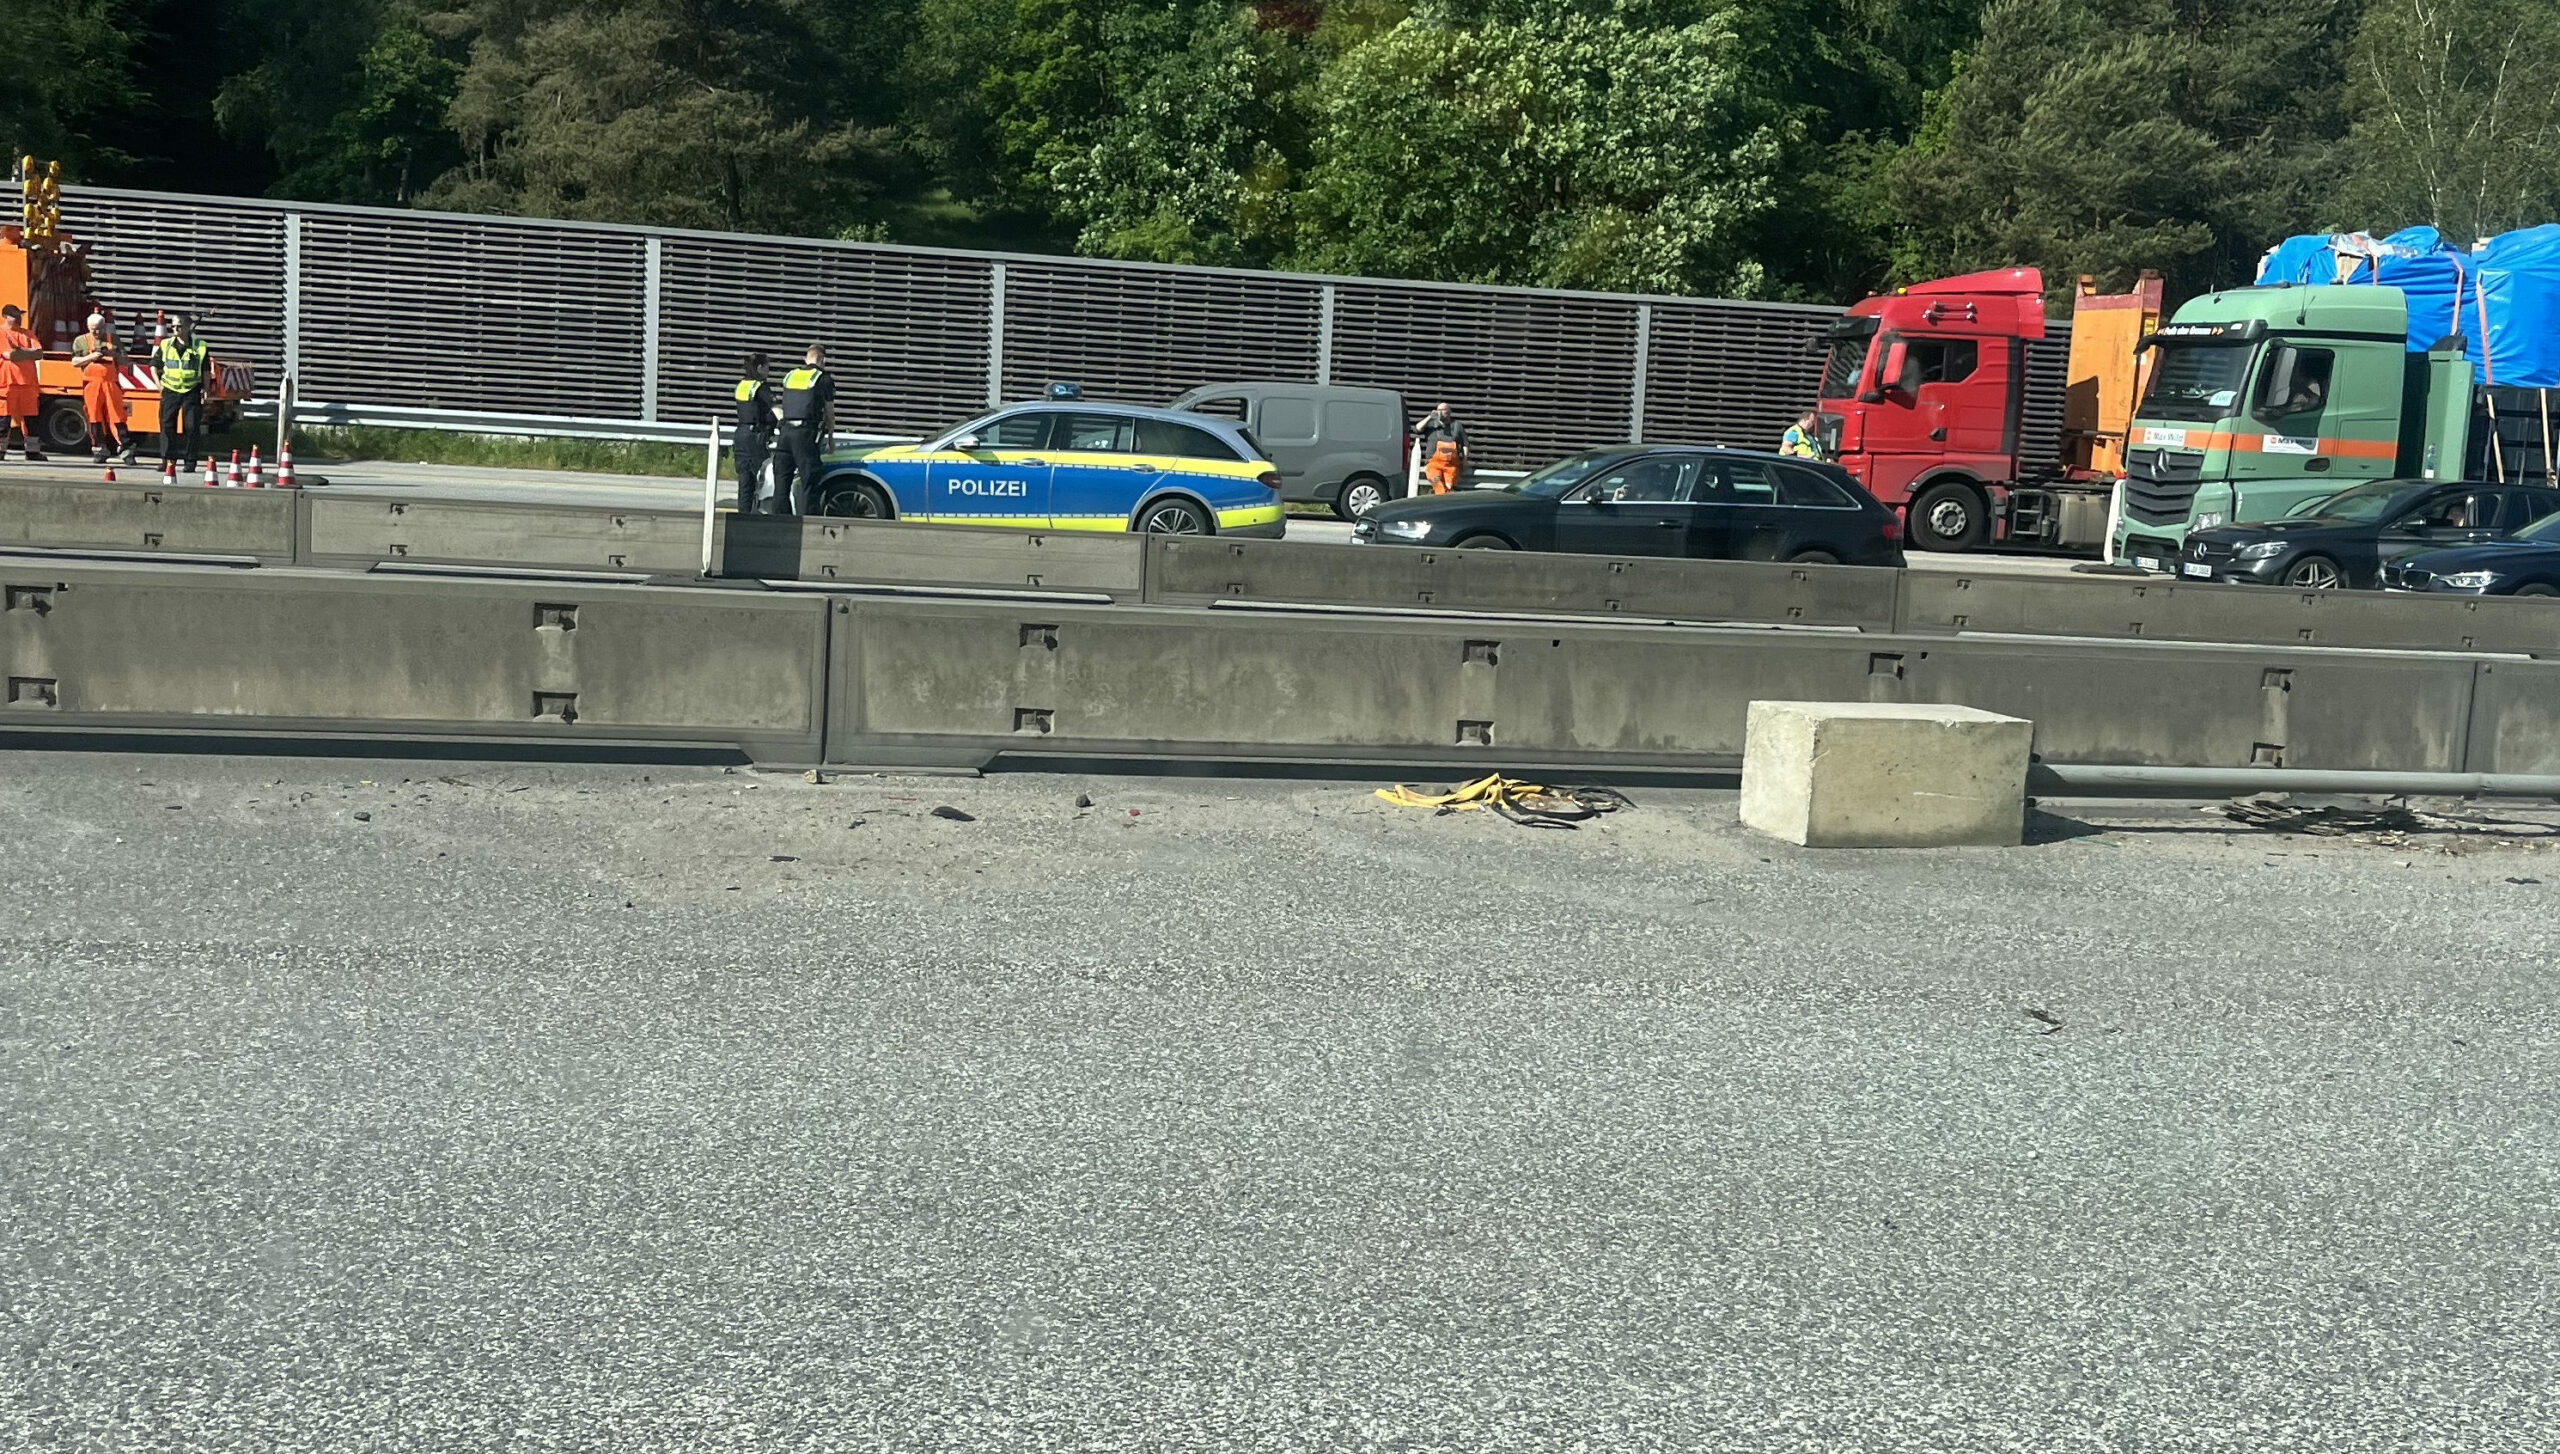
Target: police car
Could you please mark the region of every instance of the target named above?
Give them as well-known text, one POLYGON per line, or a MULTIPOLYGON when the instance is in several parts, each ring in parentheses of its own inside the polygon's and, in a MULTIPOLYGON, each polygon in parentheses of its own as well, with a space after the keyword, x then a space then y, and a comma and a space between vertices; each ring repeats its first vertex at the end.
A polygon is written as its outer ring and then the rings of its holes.
POLYGON ((1072 386, 1052 386, 1049 399, 1006 407, 923 442, 834 451, 808 509, 814 514, 930 523, 1102 531, 1280 537, 1285 529, 1280 476, 1250 432, 1234 421, 1183 411, 1086 402, 1072 386))

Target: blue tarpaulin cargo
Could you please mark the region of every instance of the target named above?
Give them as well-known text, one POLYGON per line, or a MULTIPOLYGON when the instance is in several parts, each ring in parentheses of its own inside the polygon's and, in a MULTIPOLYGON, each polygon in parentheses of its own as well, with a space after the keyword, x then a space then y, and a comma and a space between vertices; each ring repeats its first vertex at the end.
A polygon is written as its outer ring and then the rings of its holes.
POLYGON ((2546 225, 2496 236, 2468 252, 2446 245, 2434 228, 2408 228, 2378 240, 2365 233, 2303 235, 2287 239, 2265 254, 2257 282, 2269 285, 2346 286, 2377 283, 2402 289, 2408 304, 2407 346, 2413 352, 2426 350, 2448 336, 2459 334, 2481 380, 2505 386, 2536 388, 2560 385, 2560 225, 2546 225))

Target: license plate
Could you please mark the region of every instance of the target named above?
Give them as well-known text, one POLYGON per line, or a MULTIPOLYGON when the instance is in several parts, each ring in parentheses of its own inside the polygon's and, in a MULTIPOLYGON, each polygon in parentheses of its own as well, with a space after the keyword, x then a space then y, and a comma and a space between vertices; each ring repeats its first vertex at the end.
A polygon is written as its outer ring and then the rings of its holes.
POLYGON ((2133 563, 2140 569, 2148 571, 2158 571, 2162 569, 2161 561, 2157 557, 2141 556, 2136 556, 2133 563))
POLYGON ((2180 572, 2187 577, 2210 579, 2214 573, 2212 567, 2206 564, 2190 562, 2180 564, 2180 572))

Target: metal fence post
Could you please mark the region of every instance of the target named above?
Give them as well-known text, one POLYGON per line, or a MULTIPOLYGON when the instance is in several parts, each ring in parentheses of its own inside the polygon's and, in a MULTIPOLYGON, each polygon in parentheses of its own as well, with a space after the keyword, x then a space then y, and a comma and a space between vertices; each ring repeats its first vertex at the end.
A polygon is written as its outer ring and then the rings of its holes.
POLYGON ((721 435, 721 421, 715 415, 710 422, 703 489, 703 524, 701 544, 701 576, 711 578, 718 574, 715 570, 714 552, 721 435))
POLYGON ((644 422, 656 420, 659 376, 662 240, 654 236, 645 239, 643 276, 642 363, 640 418, 644 422))
POLYGON ((1651 303, 1639 304, 1637 311, 1630 412, 1629 443, 1644 443, 1644 421, 1653 309, 1651 303))
POLYGON ((284 218, 283 241, 283 299, 282 306, 283 350, 282 371, 285 379, 297 379, 301 371, 301 312, 303 215, 289 212, 284 218))
POLYGON ((989 326, 985 404, 991 409, 1003 403, 1003 374, 1007 269, 1004 263, 991 264, 989 326))
POLYGON ((1320 386, 1330 385, 1336 301, 1336 286, 1328 282, 1321 287, 1316 354, 1315 383, 1320 386))

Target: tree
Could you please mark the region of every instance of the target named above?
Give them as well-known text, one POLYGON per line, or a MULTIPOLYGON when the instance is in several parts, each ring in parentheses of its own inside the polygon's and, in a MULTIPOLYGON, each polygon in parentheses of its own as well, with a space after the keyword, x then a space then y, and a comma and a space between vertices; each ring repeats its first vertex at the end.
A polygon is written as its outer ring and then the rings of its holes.
POLYGON ((2248 278, 2269 240, 2307 225, 2328 199, 2346 118, 2339 104, 2348 26, 2342 10, 2306 8, 2291 0, 1999 0, 1984 13, 1982 40, 1932 106, 1909 152, 1895 168, 1892 193, 1912 231, 1898 262, 1906 276, 2022 263, 2040 266, 2057 296, 2082 272, 2122 286, 2142 267, 2160 268, 2178 294, 2248 278))
POLYGON ((1756 85, 1735 27, 1725 13, 1663 25, 1664 8, 1627 0, 1602 8, 1535 0, 1471 18, 1429 5, 1341 57, 1319 85, 1313 168, 1300 201, 1299 262, 1329 269, 1458 280, 1655 291, 1757 291, 1762 270, 1736 249, 1745 229, 1775 204, 1775 173, 1793 123, 1756 85))
POLYGON ((63 162, 74 175, 111 169, 132 159, 113 133, 118 123, 133 112, 132 42, 146 7, 137 0, 0 0, 0 33, 8 33, 16 50, 41 59, 18 67, 7 86, 0 88, 0 141, 10 148, 10 161, 27 154, 63 162))
POLYGON ((2560 220, 2560 8, 2546 0, 2381 0, 2367 12, 2356 35, 2351 93, 2358 116, 2349 153, 2355 165, 2343 198, 2363 226, 2431 225, 2458 244, 2521 226, 2560 220))
POLYGON ((463 70, 460 44, 430 31, 430 22, 410 0, 317 7, 300 0, 252 0, 244 17, 262 37, 257 64, 226 79, 216 96, 216 115, 226 132, 265 143, 281 171, 271 190, 279 196, 321 201, 398 205, 412 202, 425 186, 464 159, 447 117, 463 70))
POLYGON ((858 223, 861 204, 878 194, 895 165, 890 136, 849 116, 838 99, 856 93, 851 79, 838 74, 816 21, 826 18, 804 0, 744 0, 708 5, 675 0, 482 0, 455 28, 471 40, 449 115, 466 159, 429 188, 425 201, 450 208, 738 230, 827 233, 858 223))

